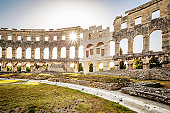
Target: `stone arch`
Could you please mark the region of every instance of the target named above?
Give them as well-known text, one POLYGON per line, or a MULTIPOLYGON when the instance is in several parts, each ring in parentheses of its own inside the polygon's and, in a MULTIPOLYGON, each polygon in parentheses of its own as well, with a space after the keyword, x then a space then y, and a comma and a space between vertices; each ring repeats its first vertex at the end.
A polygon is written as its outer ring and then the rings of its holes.
POLYGON ((0 45, 0 58, 2 58, 2 47, 0 45))
POLYGON ((7 54, 7 59, 11 59, 12 57, 12 47, 7 47, 7 52, 6 50, 7 54))
POLYGON ((133 47, 133 53, 141 53, 143 49, 143 35, 138 34, 134 36, 133 39, 133 44, 132 49, 133 47))
POLYGON ((128 52, 128 38, 124 37, 125 38, 121 38, 120 41, 120 48, 122 49, 123 53, 121 54, 127 54, 128 52))
POLYGON ((61 50, 61 58, 66 58, 66 47, 62 47, 61 50))
POLYGON ((102 42, 98 42, 96 46, 97 47, 104 46, 104 43, 102 42))
POLYGON ((22 48, 20 47, 19 46, 16 50, 16 57, 17 59, 21 59, 22 57, 22 48))
POLYGON ((150 41, 149 46, 150 44, 149 49, 150 50, 151 50, 155 52, 158 51, 162 51, 162 30, 158 29, 154 29, 156 30, 152 30, 150 33, 149 38, 149 43, 150 41))
POLYGON ((27 48, 26 49, 26 59, 31 59, 31 48, 29 47, 27 48))
POLYGON ((53 50, 52 55, 52 59, 57 59, 57 47, 54 47, 53 50))
POLYGON ((107 45, 108 49, 107 53, 108 51, 108 56, 112 56, 115 55, 115 41, 112 40, 108 41, 107 45))
POLYGON ((44 49, 44 57, 42 58, 46 59, 49 59, 49 48, 47 47, 45 48, 44 49))
POLYGON ((73 59, 75 58, 75 48, 76 47, 72 46, 70 48, 70 58, 73 59))
POLYGON ((40 59, 40 48, 38 47, 36 48, 35 49, 35 57, 34 55, 35 59, 40 59))
POLYGON ((8 71, 12 71, 12 66, 13 68, 12 63, 6 63, 7 72, 8 71))
POLYGON ((85 47, 88 48, 94 47, 93 46, 93 44, 89 44, 85 47))

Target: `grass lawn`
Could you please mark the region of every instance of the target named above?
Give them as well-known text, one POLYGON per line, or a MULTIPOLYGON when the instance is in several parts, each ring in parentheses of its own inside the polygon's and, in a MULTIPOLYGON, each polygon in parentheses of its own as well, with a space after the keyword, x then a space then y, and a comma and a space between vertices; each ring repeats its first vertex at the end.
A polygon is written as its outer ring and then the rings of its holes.
POLYGON ((39 83, 35 82, 31 83, 10 85, 0 86, 0 112, 25 112, 34 113, 35 111, 44 112, 62 112, 67 111, 71 112, 88 113, 135 113, 135 112, 117 103, 109 101, 99 97, 81 92, 77 90, 75 90, 68 88, 57 86, 39 83))
POLYGON ((170 81, 166 81, 154 80, 141 80, 133 79, 133 82, 137 83, 144 82, 149 82, 150 81, 154 82, 158 82, 162 85, 163 85, 164 88, 166 88, 170 89, 170 81))
POLYGON ((8 84, 13 83, 22 82, 24 81, 14 80, 0 80, 0 84, 8 84))

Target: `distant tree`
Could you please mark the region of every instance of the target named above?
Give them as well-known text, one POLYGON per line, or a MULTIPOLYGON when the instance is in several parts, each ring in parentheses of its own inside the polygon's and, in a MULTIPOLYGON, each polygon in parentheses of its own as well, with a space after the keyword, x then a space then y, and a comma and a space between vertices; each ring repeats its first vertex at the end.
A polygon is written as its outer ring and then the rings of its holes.
POLYGON ((21 71, 21 65, 18 65, 17 67, 17 71, 21 71))
POLYGON ((30 67, 26 67, 26 71, 29 72, 31 71, 31 68, 30 67))
POLYGON ((121 61, 120 64, 120 69, 126 69, 126 64, 125 66, 124 61, 121 61))
POLYGON ((12 70, 11 67, 7 66, 7 71, 11 71, 12 70))
POLYGON ((157 67, 162 67, 162 64, 160 60, 158 59, 160 58, 154 57, 149 61, 150 65, 150 68, 157 67))
POLYGON ((120 48, 120 55, 123 55, 123 51, 121 47, 120 48))
POLYGON ((141 59, 138 59, 134 61, 134 65, 133 69, 143 69, 143 63, 141 59))
POLYGON ((79 63, 79 71, 78 69, 79 73, 81 71, 83 71, 82 63, 79 63))
POLYGON ((93 72, 93 65, 92 62, 89 66, 89 72, 93 72))

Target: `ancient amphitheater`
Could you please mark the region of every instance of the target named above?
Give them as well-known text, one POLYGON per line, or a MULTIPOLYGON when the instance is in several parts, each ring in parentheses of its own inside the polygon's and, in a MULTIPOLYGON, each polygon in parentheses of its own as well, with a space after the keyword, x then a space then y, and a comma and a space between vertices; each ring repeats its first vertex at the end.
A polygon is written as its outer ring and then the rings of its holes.
POLYGON ((155 57, 159 58, 162 62, 162 67, 170 67, 170 50, 169 52, 170 46, 170 30, 169 20, 170 10, 170 0, 153 0, 140 6, 125 12, 128 16, 117 16, 113 23, 114 31, 110 32, 110 28, 102 29, 102 26, 92 26, 87 29, 82 29, 80 26, 67 28, 57 29, 49 29, 47 32, 43 29, 14 29, 10 30, 7 28, 0 28, 0 68, 2 72, 7 72, 7 66, 11 67, 11 71, 13 72, 17 71, 17 66, 21 65, 21 70, 25 71, 27 66, 31 67, 31 71, 41 71, 47 70, 48 65, 48 71, 73 72, 78 72, 79 64, 82 63, 83 67, 83 71, 85 74, 91 71, 95 72, 102 68, 103 71, 108 70, 113 66, 116 70, 120 69, 120 62, 123 61, 127 64, 127 69, 133 69, 133 64, 136 59, 141 59, 143 62, 143 69, 150 69, 149 62, 151 58, 155 57), (162 51, 154 51, 150 50, 150 35, 157 30, 160 30, 162 34, 162 42, 160 42, 162 45, 162 51), (142 35, 143 45, 141 53, 134 53, 133 48, 134 38, 139 35, 142 35), (123 38, 127 40, 128 48, 127 53, 120 54, 120 43, 123 38), (159 16, 155 18, 152 17, 155 13, 159 13, 159 16), (89 66, 93 66, 93 70, 89 70, 89 66), (36 65, 39 65, 39 69, 36 70, 36 65), (139 23, 134 22, 139 19, 139 23), (112 53, 109 51, 113 51, 112 53))

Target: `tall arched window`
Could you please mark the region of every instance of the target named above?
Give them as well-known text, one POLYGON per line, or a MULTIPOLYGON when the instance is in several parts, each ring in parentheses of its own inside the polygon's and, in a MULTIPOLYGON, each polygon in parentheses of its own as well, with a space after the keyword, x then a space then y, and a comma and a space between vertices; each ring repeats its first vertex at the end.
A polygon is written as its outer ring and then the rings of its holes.
POLYGON ((121 40, 120 43, 120 48, 122 49, 123 53, 123 54, 127 54, 128 52, 128 40, 129 39, 125 38, 121 40))
POLYGON ((22 48, 20 47, 18 47, 16 52, 17 54, 16 55, 17 59, 21 59, 22 57, 22 48))
POLYGON ((12 47, 8 47, 7 50, 7 58, 12 58, 12 47))
POLYGON ((133 53, 141 53, 143 49, 143 36, 142 35, 138 35, 134 37, 133 44, 133 53))
POLYGON ((31 59, 31 48, 29 46, 26 50, 26 59, 31 59))
POLYGON ((54 46, 53 51, 52 59, 57 59, 57 47, 55 47, 54 46))
POLYGON ((150 50, 153 50, 154 52, 158 51, 162 51, 162 31, 160 30, 155 30, 157 31, 153 31, 150 35, 150 50))
POLYGON ((61 58, 66 58, 66 47, 62 47, 61 50, 61 58))
POLYGON ((44 51, 44 59, 49 59, 49 48, 45 48, 44 51))
POLYGON ((40 48, 36 48, 35 51, 35 59, 40 59, 40 48))
POLYGON ((73 46, 71 47, 70 48, 70 58, 74 59, 75 57, 75 47, 73 46))
POLYGON ((78 56, 79 58, 83 58, 84 55, 82 54, 84 53, 83 46, 79 46, 79 52, 78 56))

